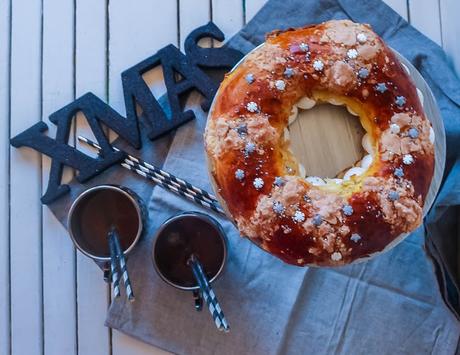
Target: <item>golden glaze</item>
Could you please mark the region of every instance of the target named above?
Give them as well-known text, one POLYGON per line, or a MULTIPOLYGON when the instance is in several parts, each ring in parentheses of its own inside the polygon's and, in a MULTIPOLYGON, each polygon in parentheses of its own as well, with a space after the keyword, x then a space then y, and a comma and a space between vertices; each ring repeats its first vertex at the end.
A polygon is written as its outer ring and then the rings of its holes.
POLYGON ((433 145, 428 141, 429 124, 426 119, 414 85, 393 53, 368 26, 345 21, 331 21, 316 26, 274 32, 268 35, 265 44, 250 54, 222 83, 209 116, 205 136, 205 142, 212 175, 221 197, 241 232, 267 251, 289 263, 297 265, 342 265, 381 251, 403 233, 412 231, 421 223, 423 203, 433 175, 434 161, 433 145), (322 187, 312 186, 300 177, 295 177, 298 173, 296 160, 288 151, 288 142, 284 141, 283 132, 293 105, 304 96, 323 102, 333 99, 341 102, 359 114, 362 125, 371 136, 375 150, 373 163, 365 173, 338 187, 322 187), (402 162, 403 154, 393 154, 381 143, 382 134, 388 135, 392 117, 400 112, 408 114, 408 124, 401 126, 401 133, 390 137, 397 140, 398 147, 404 139, 407 144, 403 150, 409 151, 415 161, 407 166, 402 162), (283 201, 284 213, 276 213, 267 206, 278 201, 283 201), (421 135, 412 143, 407 136, 409 128, 416 128, 421 135), (277 176, 283 177, 288 186, 280 187, 273 185, 277 176), (249 142, 255 143, 256 151, 248 154, 244 147, 249 142), (253 186, 255 178, 261 178, 265 184, 259 190, 253 186), (365 67, 369 73, 368 78, 359 78, 358 71, 365 67), (248 132, 234 133, 241 124, 249 126, 248 132), (400 108, 395 102, 397 96, 403 96, 406 102, 400 108), (382 93, 375 89, 378 83, 385 83, 387 90, 382 93), (240 168, 245 174, 244 179, 237 179, 234 172, 240 168), (345 205, 351 206, 354 212, 347 216, 342 210, 345 205), (351 49, 357 49, 358 58, 350 58, 347 52, 351 49), (314 64, 319 59, 324 65, 323 70, 315 70, 314 64), (257 104, 257 112, 250 112, 247 105, 252 102, 257 104), (404 171, 404 177, 394 177, 396 167, 404 171), (286 83, 282 91, 275 86, 277 79, 286 83), (294 220, 295 211, 300 211, 305 220, 294 220), (285 73, 287 67, 294 69, 295 74, 288 78, 285 73), (318 213, 322 220, 319 225, 311 225, 318 213), (387 197, 396 191, 399 199, 393 201, 387 197), (291 197, 289 189, 295 189, 296 197, 291 197), (250 82, 245 78, 252 73, 254 81, 250 82), (366 40, 356 40, 364 33, 366 40), (307 52, 302 44, 308 44, 307 52))

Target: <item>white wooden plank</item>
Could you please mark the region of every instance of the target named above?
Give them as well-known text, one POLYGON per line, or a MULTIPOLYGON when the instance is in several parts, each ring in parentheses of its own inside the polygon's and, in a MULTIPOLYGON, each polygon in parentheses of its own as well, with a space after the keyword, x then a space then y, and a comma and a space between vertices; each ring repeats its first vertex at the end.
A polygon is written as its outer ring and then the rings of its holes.
POLYGON ((384 0, 384 2, 388 5, 402 17, 407 20, 408 18, 408 11, 407 4, 406 0, 384 0))
POLYGON ((443 47, 453 64, 458 76, 460 76, 460 42, 458 36, 460 32, 460 22, 458 18, 460 11, 460 2, 457 0, 440 0, 440 4, 442 28, 442 41, 443 47))
MULTIPOLYGON (((154 54, 157 50, 170 43, 177 44, 177 7, 175 1, 156 2, 145 0, 136 2, 135 6, 123 0, 109 1, 109 17, 110 35, 109 50, 110 56, 109 79, 109 100, 112 107, 124 115, 125 111, 121 79, 121 72, 154 54)), ((156 96, 164 93, 164 86, 159 82, 151 87, 156 96)), ((161 71, 156 71, 156 77, 149 76, 149 82, 152 80, 161 79, 161 71)))
MULTIPOLYGON (((44 320, 44 352, 51 355, 70 354, 76 354, 77 350, 76 315, 75 266, 75 252, 71 241, 63 227, 48 208, 44 205, 43 210, 43 312, 44 320)), ((74 9, 73 0, 43 0, 43 61, 42 65, 43 101, 43 119, 50 127, 49 134, 54 137, 57 127, 48 120, 49 115, 74 99, 74 9)), ((42 174, 43 192, 47 188, 49 171, 51 166, 51 159, 44 156, 42 162, 43 170, 42 174)), ((68 177, 71 178, 71 172, 67 171, 68 177)))
POLYGON ((10 237, 9 230, 9 127, 9 84, 10 46, 10 3, 6 0, 0 0, 0 130, 1 134, 0 155, 0 242, 0 354, 10 354, 10 301, 9 294, 10 290, 9 273, 9 241, 10 237))
MULTIPOLYGON (((123 96, 120 75, 122 71, 153 54, 162 47, 170 43, 177 44, 178 35, 177 26, 178 9, 175 1, 152 2, 148 0, 138 1, 135 6, 123 0, 114 0, 109 2, 109 27, 110 33, 109 50, 110 56, 109 61, 110 65, 109 72, 109 101, 113 107, 121 113, 125 115, 123 96)), ((138 354, 161 354, 161 351, 130 337, 126 336, 119 332, 113 330, 112 339, 112 351, 113 355, 138 354)), ((162 71, 156 70, 154 74, 147 75, 147 79, 155 95, 160 95, 164 88, 160 81, 162 71)))
POLYGON ((410 0, 409 5, 410 22, 413 26, 435 42, 441 45, 441 28, 440 17, 439 0, 410 0))
MULTIPOLYGON (((43 349, 42 316, 42 267, 41 244, 41 205, 40 201, 41 183, 41 159, 38 153, 29 149, 12 149, 10 154, 11 168, 10 188, 12 197, 10 203, 11 222, 10 227, 11 241, 10 245, 11 291, 11 353, 19 355, 26 354, 30 355, 41 354, 43 349)), ((41 0, 19 0, 12 3, 11 74, 11 136, 14 136, 41 119, 41 0)))
POLYGON ((240 0, 212 0, 212 16, 213 20, 216 24, 222 31, 225 35, 226 40, 230 39, 234 34, 240 30, 243 25, 244 21, 243 10, 243 2, 240 0))
POLYGON ((256 14, 262 7, 267 1, 268 0, 246 0, 245 5, 246 3, 246 12, 245 10, 246 16, 246 23, 248 23, 256 14))
POLYGON ((200 26, 204 25, 210 21, 210 0, 184 0, 179 2, 179 24, 180 34, 179 38, 180 42, 180 48, 183 52, 184 42, 189 33, 196 28, 200 26))
MULTIPOLYGON (((106 86, 107 82, 106 72, 107 58, 106 52, 108 43, 106 30, 107 18, 107 9, 106 2, 100 1, 95 2, 91 0, 76 0, 76 27, 75 82, 76 96, 78 97, 89 91, 94 93, 103 100, 107 100, 106 86)), ((79 355, 110 354, 110 330, 104 326, 109 300, 109 287, 103 280, 101 271, 92 260, 88 258, 81 253, 77 251, 77 309, 78 351, 79 355)), ((77 116, 76 134, 91 137, 91 129, 80 112, 77 116)), ((87 153, 95 154, 91 149, 77 141, 77 148, 87 153)))

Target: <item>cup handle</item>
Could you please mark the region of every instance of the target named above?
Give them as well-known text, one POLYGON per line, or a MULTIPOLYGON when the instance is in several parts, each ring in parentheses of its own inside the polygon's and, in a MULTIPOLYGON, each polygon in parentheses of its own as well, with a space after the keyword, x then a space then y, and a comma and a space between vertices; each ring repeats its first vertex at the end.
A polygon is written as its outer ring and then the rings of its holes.
POLYGON ((202 309, 203 301, 201 295, 200 290, 196 289, 198 290, 192 290, 195 303, 195 310, 197 311, 201 311, 202 309))

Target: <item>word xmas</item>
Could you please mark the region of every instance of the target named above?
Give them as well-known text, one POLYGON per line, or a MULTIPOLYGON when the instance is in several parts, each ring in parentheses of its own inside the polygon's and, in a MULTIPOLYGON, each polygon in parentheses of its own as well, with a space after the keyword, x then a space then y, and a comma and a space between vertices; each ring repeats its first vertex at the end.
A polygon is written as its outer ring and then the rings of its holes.
POLYGON ((204 48, 197 45, 200 39, 207 37, 223 42, 225 36, 213 22, 192 31, 184 42, 185 54, 173 45, 167 45, 155 54, 130 68, 121 74, 126 112, 126 117, 122 116, 92 93, 87 93, 49 116, 49 120, 58 127, 54 140, 43 133, 49 129, 45 122, 39 122, 11 139, 10 143, 15 147, 29 147, 52 158, 52 162, 47 189, 41 200, 43 204, 48 204, 70 191, 69 185, 61 184, 64 165, 78 170, 77 181, 84 182, 100 173, 115 163, 122 161, 125 157, 124 153, 113 150, 101 127, 102 122, 134 147, 140 150, 141 142, 136 104, 142 109, 142 120, 149 139, 153 140, 194 118, 194 114, 192 110, 183 111, 181 97, 196 89, 204 98, 201 107, 207 111, 219 85, 202 70, 206 68, 232 68, 242 56, 241 52, 228 48, 204 48), (88 156, 68 144, 71 125, 76 113, 82 111, 91 129, 101 148, 99 157, 95 158, 88 156), (161 65, 163 72, 169 107, 163 108, 151 92, 141 75, 161 65))

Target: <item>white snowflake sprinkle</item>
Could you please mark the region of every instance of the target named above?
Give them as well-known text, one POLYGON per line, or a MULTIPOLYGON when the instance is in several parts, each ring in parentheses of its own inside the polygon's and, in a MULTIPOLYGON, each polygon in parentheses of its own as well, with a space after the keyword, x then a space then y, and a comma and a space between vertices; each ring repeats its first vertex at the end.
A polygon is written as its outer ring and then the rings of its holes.
POLYGON ((294 221, 298 223, 301 223, 305 221, 305 215, 302 211, 298 210, 296 211, 295 212, 293 218, 294 221))
POLYGON ((245 155, 248 156, 248 155, 253 153, 255 151, 256 147, 256 145, 252 142, 247 142, 245 146, 245 155))
POLYGON ((361 236, 359 234, 355 233, 353 233, 350 238, 353 242, 357 243, 361 240, 361 236))
POLYGON ((395 100, 395 104, 399 107, 403 107, 406 103, 406 98, 403 96, 397 96, 395 100))
POLYGON ((253 186, 257 189, 255 190, 259 190, 264 187, 264 182, 262 178, 255 178, 253 182, 253 186))
POLYGON ((384 83, 380 83, 376 84, 374 88, 376 88, 374 89, 380 93, 383 93, 387 91, 388 90, 386 84, 384 83))
POLYGON ((284 185, 285 181, 282 177, 278 176, 276 176, 274 181, 274 185, 280 187, 283 185, 284 185))
POLYGON ((241 169, 237 169, 235 172, 235 178, 240 181, 242 181, 244 179, 245 175, 244 171, 241 169))
POLYGON ((394 174, 395 176, 400 177, 400 178, 404 176, 404 172, 402 168, 400 167, 396 168, 395 167, 394 174))
POLYGON ((284 72, 284 76, 288 78, 291 78, 294 74, 294 69, 293 69, 289 67, 287 67, 284 72))
POLYGON ((393 190, 388 193, 388 197, 390 201, 397 201, 400 197, 399 193, 396 191, 393 190))
POLYGON ((282 91, 284 91, 286 86, 285 82, 282 80, 276 80, 275 82, 275 86, 277 90, 282 91))
POLYGON ((342 258, 342 254, 339 252, 335 252, 331 254, 331 259, 334 261, 340 261, 342 258))
POLYGON ((347 52, 347 57, 350 59, 356 59, 358 56, 358 51, 355 49, 349 49, 347 52))
POLYGON ((277 201, 276 200, 273 204, 273 210, 276 214, 281 215, 285 212, 285 208, 281 202, 277 201))
POLYGON ((412 155, 410 154, 405 154, 403 157, 403 162, 405 165, 409 165, 413 163, 414 161, 414 159, 412 155))
POLYGON ((257 112, 259 109, 257 103, 256 103, 252 101, 250 102, 246 105, 247 110, 250 112, 257 112))
POLYGON ((400 126, 396 124, 391 124, 390 127, 390 132, 393 134, 398 134, 400 131, 400 126))
POLYGON ((408 134, 410 138, 414 139, 418 138, 419 134, 419 131, 415 128, 413 127, 408 130, 408 134))
POLYGON ((322 215, 317 214, 313 217, 312 222, 312 224, 317 227, 320 226, 323 220, 321 216, 322 215))
POLYGON ((308 52, 309 50, 309 45, 305 43, 301 43, 299 46, 299 49, 304 52, 308 52))
POLYGON ((367 36, 363 33, 359 33, 356 38, 357 38, 357 39, 360 44, 364 44, 367 40, 367 36))
POLYGON ((362 79, 366 79, 369 75, 369 70, 366 68, 360 68, 358 72, 358 76, 362 79))
POLYGON ((342 209, 343 213, 347 216, 351 216, 353 213, 353 209, 351 205, 344 205, 342 209))
POLYGON ((322 71, 324 69, 324 65, 322 61, 320 60, 315 60, 313 64, 313 67, 315 71, 322 71))
POLYGON ((245 78, 248 84, 252 84, 253 83, 255 79, 253 74, 252 73, 248 73, 250 74, 247 74, 245 78))

